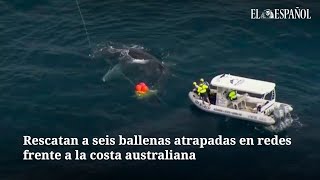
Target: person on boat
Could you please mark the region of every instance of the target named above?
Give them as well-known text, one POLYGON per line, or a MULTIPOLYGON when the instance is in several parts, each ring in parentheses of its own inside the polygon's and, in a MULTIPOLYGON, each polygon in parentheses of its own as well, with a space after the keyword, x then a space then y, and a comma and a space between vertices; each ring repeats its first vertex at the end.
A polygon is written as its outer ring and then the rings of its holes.
POLYGON ((200 86, 206 89, 208 97, 210 97, 211 93, 210 92, 210 85, 206 80, 205 82, 203 78, 201 78, 200 81, 199 87, 200 86))
POLYGON ((193 84, 196 88, 198 94, 201 98, 204 105, 205 98, 206 100, 209 104, 211 104, 207 93, 207 88, 204 86, 197 85, 196 81, 195 83, 194 81, 193 84))
POLYGON ((228 94, 229 101, 230 99, 232 101, 237 99, 237 94, 235 90, 231 90, 228 94))
POLYGON ((198 93, 198 89, 199 87, 196 82, 193 82, 194 89, 193 90, 194 93, 198 93))
POLYGON ((206 80, 205 82, 203 78, 201 78, 200 81, 200 85, 204 84, 205 85, 209 87, 209 84, 206 80))

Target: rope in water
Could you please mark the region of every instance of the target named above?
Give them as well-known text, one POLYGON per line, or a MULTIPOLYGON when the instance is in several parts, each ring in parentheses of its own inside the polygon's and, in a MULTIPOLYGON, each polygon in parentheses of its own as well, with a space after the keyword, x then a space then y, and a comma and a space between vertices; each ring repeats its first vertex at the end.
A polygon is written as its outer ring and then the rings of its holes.
POLYGON ((91 48, 91 43, 88 32, 87 30, 85 21, 82 14, 80 6, 78 0, 76 0, 77 5, 78 9, 79 12, 82 20, 83 25, 86 35, 89 46, 90 50, 91 48))

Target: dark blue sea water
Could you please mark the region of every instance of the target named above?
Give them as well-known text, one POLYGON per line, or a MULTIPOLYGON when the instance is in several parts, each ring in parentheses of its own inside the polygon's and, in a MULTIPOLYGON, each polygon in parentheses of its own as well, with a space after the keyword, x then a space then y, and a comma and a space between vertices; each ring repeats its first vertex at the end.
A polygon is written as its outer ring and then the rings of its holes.
MULTIPOLYGON (((53 1, 37 0, 8 0, 0 2, 0 75, 1 147, 0 174, 2 179, 127 179, 135 178, 156 179, 273 179, 292 178, 316 179, 320 177, 319 167, 320 159, 320 112, 319 80, 320 62, 319 46, 320 34, 320 1, 236 1, 175 1, 83 0, 79 1, 91 43, 89 47, 81 18, 75 1, 57 0, 53 1), (255 124, 202 112, 193 107, 187 96, 188 91, 192 88, 192 82, 202 77, 208 80, 219 73, 228 73, 277 83, 277 101, 293 104, 295 121, 277 135, 292 138, 292 146, 213 146, 202 149, 190 146, 169 148, 178 151, 193 151, 197 153, 197 161, 140 161, 132 162, 118 161, 84 161, 56 162, 22 161, 22 153, 25 148, 35 151, 71 151, 76 148, 85 151, 120 151, 133 150, 126 147, 22 147, 23 136, 28 135, 36 137, 98 137, 140 134, 150 137, 215 137, 220 134, 226 137, 272 137, 275 133, 255 124), (141 101, 133 97, 133 86, 124 78, 106 82, 100 80, 110 67, 104 58, 94 58, 89 55, 99 44, 116 43, 125 46, 134 46, 143 48, 166 64, 171 71, 158 96, 141 101), (250 20, 250 9, 296 8, 310 8, 312 20, 250 20)), ((161 151, 169 147, 134 147, 135 152, 148 150, 161 151)))

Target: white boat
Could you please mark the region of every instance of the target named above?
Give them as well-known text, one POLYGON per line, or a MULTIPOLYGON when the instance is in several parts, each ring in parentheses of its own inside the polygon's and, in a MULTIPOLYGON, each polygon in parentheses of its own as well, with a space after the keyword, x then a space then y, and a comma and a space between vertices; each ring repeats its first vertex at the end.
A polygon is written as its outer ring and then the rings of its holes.
POLYGON ((210 104, 202 100, 200 96, 196 93, 195 89, 189 92, 189 99, 199 108, 207 112, 223 115, 266 125, 273 125, 283 118, 293 110, 292 106, 284 103, 276 102, 276 98, 275 83, 258 80, 227 74, 221 74, 213 78, 210 83, 210 104), (232 101, 228 99, 228 93, 231 89, 237 92, 237 99, 232 101))

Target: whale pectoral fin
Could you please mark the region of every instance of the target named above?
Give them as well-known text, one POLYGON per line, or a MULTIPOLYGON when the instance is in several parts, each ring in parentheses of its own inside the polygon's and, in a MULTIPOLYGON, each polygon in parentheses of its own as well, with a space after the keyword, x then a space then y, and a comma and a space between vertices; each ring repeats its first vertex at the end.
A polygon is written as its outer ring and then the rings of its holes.
POLYGON ((113 79, 117 77, 120 77, 121 73, 120 64, 116 64, 116 65, 109 69, 106 74, 102 77, 102 81, 105 82, 113 79))

